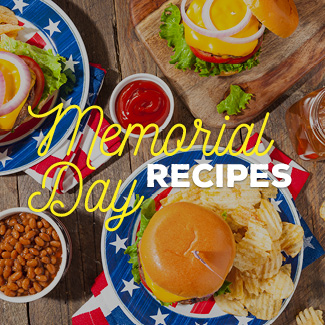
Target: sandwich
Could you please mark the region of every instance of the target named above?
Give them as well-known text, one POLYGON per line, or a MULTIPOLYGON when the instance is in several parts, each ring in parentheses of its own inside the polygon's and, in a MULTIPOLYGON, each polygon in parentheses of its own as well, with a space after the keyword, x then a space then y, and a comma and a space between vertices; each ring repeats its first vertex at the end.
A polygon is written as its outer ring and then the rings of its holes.
POLYGON ((9 33, 0 35, 0 135, 11 132, 17 127, 31 119, 28 109, 30 105, 34 113, 39 112, 50 97, 63 85, 69 80, 63 71, 65 59, 59 55, 54 55, 51 50, 44 50, 15 39, 16 33, 11 38, 9 33))
POLYGON ((183 304, 192 304, 207 300, 221 289, 225 291, 225 280, 233 265, 236 250, 234 237, 230 228, 224 219, 211 210, 196 204, 185 202, 179 202, 168 205, 156 212, 154 200, 149 199, 142 204, 141 226, 136 243, 128 248, 125 253, 130 255, 133 266, 132 272, 137 283, 141 282, 164 306, 177 302, 183 304))
POLYGON ((175 64, 177 68, 182 70, 193 69, 202 76, 209 76, 213 75, 228 76, 253 68, 259 64, 258 57, 260 53, 264 35, 266 28, 270 30, 277 35, 284 38, 290 36, 297 28, 299 20, 297 10, 293 0, 193 0, 186 9, 187 0, 181 2, 180 8, 172 4, 164 10, 161 19, 160 37, 167 40, 175 53, 170 63, 175 64))

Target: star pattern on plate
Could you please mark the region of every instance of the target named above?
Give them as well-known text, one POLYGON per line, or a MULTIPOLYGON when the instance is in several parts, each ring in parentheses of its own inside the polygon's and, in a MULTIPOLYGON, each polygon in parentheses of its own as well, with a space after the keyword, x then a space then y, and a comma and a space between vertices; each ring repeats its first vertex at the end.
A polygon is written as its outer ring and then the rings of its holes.
POLYGON ((130 295, 132 298, 133 292, 134 290, 139 289, 139 286, 136 286, 134 283, 134 278, 133 278, 129 281, 127 281, 122 279, 123 283, 124 283, 124 287, 121 291, 121 292, 125 292, 127 291, 130 295))
POLYGON ((72 102, 73 97, 70 98, 65 100, 66 99, 60 98, 62 103, 63 103, 63 108, 66 108, 70 106, 71 104, 71 100, 72 102))
POLYGON ((158 308, 158 310, 157 315, 155 315, 149 316, 155 320, 155 325, 160 325, 158 324, 166 325, 165 320, 165 318, 169 316, 169 314, 162 314, 160 308, 158 308))
POLYGON ((271 202, 274 207, 275 208, 277 212, 281 212, 281 208, 280 210, 279 205, 284 201, 282 200, 276 201, 272 198, 271 197, 271 202))
POLYGON ((195 322, 195 325, 207 325, 208 323, 207 322, 203 324, 198 324, 200 323, 195 322))
POLYGON ((78 61, 74 61, 72 56, 71 54, 69 58, 65 63, 65 67, 63 71, 65 71, 69 69, 73 72, 75 72, 75 68, 74 67, 75 65, 81 63, 78 61))
POLYGON ((24 2, 22 1, 24 0, 14 0, 12 1, 16 4, 15 5, 12 9, 13 10, 19 10, 22 15, 23 13, 23 8, 29 6, 29 4, 24 2))
POLYGON ((209 164, 213 161, 211 160, 207 160, 205 156, 203 155, 202 155, 201 159, 195 159, 194 161, 198 164, 209 164))
POLYGON ((55 24, 50 18, 49 20, 49 25, 43 29, 50 31, 48 32, 50 32, 50 37, 52 37, 53 33, 57 32, 60 33, 61 33, 61 31, 58 27, 58 26, 60 22, 60 21, 55 22, 55 24))
POLYGON ((0 152, 0 161, 2 164, 3 168, 5 168, 6 162, 11 160, 14 158, 9 157, 8 154, 8 148, 6 151, 2 152, 0 152))
POLYGON ((236 325, 247 325, 254 319, 252 318, 251 318, 243 316, 233 316, 238 320, 238 324, 236 325))
POLYGON ((41 143, 44 138, 44 136, 42 130, 40 130, 40 132, 38 136, 32 138, 37 142, 36 144, 36 148, 37 148, 39 147, 41 143))
POLYGON ((120 249, 121 249, 125 250, 126 248, 125 242, 126 242, 128 238, 121 239, 118 235, 117 233, 116 235, 116 241, 110 243, 110 245, 115 246, 116 248, 116 254, 118 253, 120 249))
MULTIPOLYGON (((134 192, 133 191, 131 199, 129 203, 129 207, 133 207, 136 200, 136 196, 134 192)), ((123 197, 125 200, 126 201, 128 197, 123 197)))
MULTIPOLYGON (((167 173, 166 177, 167 177, 171 178, 170 174, 168 173, 170 172, 168 172, 171 167, 172 166, 166 166, 167 168, 167 173)), ((162 171, 158 170, 153 174, 155 175, 159 175, 162 173, 160 172, 162 171)))
POLYGON ((313 238, 312 236, 308 237, 304 237, 304 250, 307 248, 315 249, 315 248, 311 242, 313 238))

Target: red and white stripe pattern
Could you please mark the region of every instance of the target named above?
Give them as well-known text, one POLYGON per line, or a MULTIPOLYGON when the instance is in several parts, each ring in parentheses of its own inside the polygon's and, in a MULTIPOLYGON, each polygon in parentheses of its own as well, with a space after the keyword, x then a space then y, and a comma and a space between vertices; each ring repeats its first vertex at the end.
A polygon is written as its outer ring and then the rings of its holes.
MULTIPOLYGON (((92 288, 93 296, 85 305, 81 307, 73 317, 72 320, 73 325, 106 325, 109 323, 104 316, 109 315, 110 311, 116 307, 115 304, 116 294, 111 285, 107 283, 104 273, 103 271, 96 280, 92 288)), ((278 149, 273 146, 267 155, 262 156, 252 155, 251 157, 256 160, 256 163, 269 165, 269 169, 271 172, 273 166, 279 163, 287 164, 291 166, 289 172, 292 178, 292 182, 288 189, 294 199, 296 198, 307 180, 309 173, 278 149)), ((210 300, 204 302, 200 302, 193 305, 188 305, 184 307, 188 309, 189 313, 195 315, 205 315, 214 314, 214 311, 217 307, 212 296, 210 300)), ((165 190, 155 198, 156 204, 156 209, 158 210, 160 206, 160 201, 169 194, 171 188, 165 190)), ((254 134, 248 142, 247 151, 252 150, 257 142, 258 138, 258 134, 254 134)), ((269 143, 264 139, 262 139, 259 145, 259 152, 263 152, 268 147, 269 143)), ((171 307, 176 307, 178 303, 174 303, 171 307)))

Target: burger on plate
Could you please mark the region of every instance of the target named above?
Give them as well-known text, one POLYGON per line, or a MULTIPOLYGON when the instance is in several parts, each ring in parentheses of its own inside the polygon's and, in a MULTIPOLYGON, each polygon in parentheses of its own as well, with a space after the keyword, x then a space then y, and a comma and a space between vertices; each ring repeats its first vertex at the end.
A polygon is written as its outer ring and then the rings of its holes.
POLYGON ((185 70, 194 68, 202 76, 218 75, 227 76, 250 69, 258 64, 258 57, 266 28, 281 37, 288 37, 294 32, 299 22, 297 10, 293 0, 193 0, 186 9, 188 0, 182 0, 180 8, 172 4, 165 10, 161 18, 162 22, 160 36, 168 41, 168 45, 174 48, 175 53, 170 63, 176 64, 177 68, 185 70))
POLYGON ((58 55, 54 55, 51 50, 47 51, 15 39, 3 33, 0 37, 0 136, 10 132, 31 118, 28 109, 30 105, 35 113, 39 112, 52 94, 67 82, 67 77, 63 70, 63 63, 66 59, 58 55))
MULTIPOLYGON (((186 202, 179 202, 167 205, 155 213, 153 201, 149 199, 142 207, 142 214, 154 213, 147 226, 138 233, 138 239, 136 243, 128 248, 125 253, 131 256, 130 263, 134 262, 132 272, 137 282, 142 282, 163 305, 178 302, 184 304, 191 304, 201 301, 207 300, 222 287, 228 274, 232 267, 235 255, 235 243, 233 234, 230 228, 223 218, 210 210, 195 204, 186 202)), ((140 228, 144 228, 143 219, 143 214, 140 228)))

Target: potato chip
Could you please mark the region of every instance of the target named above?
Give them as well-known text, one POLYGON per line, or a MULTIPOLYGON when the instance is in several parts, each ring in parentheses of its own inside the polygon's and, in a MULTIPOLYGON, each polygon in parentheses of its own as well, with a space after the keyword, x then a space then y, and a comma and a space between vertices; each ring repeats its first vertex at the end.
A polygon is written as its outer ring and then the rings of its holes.
POLYGON ((234 267, 233 267, 231 271, 228 275, 226 280, 230 282, 231 282, 229 288, 231 292, 226 294, 227 298, 231 300, 236 299, 240 300, 244 298, 244 291, 243 280, 239 270, 234 267))
POLYGON ((214 298, 216 303, 221 310, 228 314, 231 314, 237 316, 248 316, 248 312, 247 310, 241 302, 237 300, 229 300, 225 295, 221 295, 219 296, 215 296, 214 298))
POLYGON ((0 6, 0 24, 4 24, 3 23, 7 24, 18 25, 18 20, 15 15, 13 11, 12 11, 6 7, 2 6, 0 6))
POLYGON ((265 320, 269 320, 277 316, 281 308, 282 304, 282 299, 276 299, 269 293, 264 292, 257 295, 251 294, 247 294, 244 299, 243 302, 247 309, 255 316, 260 319, 265 320))
POLYGON ((286 267, 281 267, 279 273, 273 277, 269 279, 265 280, 261 283, 261 289, 273 295, 275 300, 276 299, 285 299, 289 297, 292 293, 294 290, 294 285, 286 267))
POLYGON ((273 242, 279 239, 282 233, 282 222, 280 217, 279 214, 274 207, 268 200, 262 199, 261 202, 260 207, 257 211, 257 215, 260 220, 266 224, 266 228, 268 231, 273 242))
POLYGON ((248 227, 248 224, 250 220, 254 220, 258 221, 258 218, 256 214, 256 210, 254 209, 250 209, 240 206, 236 208, 237 209, 227 211, 227 214, 231 216, 232 220, 239 225, 243 227, 248 227))
POLYGON ((292 256, 290 257, 295 257, 301 250, 303 246, 303 242, 304 232, 302 227, 298 225, 290 224, 292 223, 283 222, 283 232, 281 238, 280 237, 281 248, 286 254, 292 256))
POLYGON ((252 270, 247 271, 243 272, 244 276, 257 279, 257 278, 264 279, 270 278, 277 274, 279 271, 282 264, 282 257, 280 243, 281 242, 277 241, 272 243, 272 249, 267 259, 266 263, 252 270))
POLYGON ((23 27, 17 25, 7 24, 0 24, 0 35, 3 34, 7 34, 11 33, 18 32, 18 31, 23 29, 23 27))
POLYGON ((198 204, 200 204, 200 190, 197 186, 193 188, 189 188, 183 189, 175 193, 168 195, 165 199, 161 200, 161 204, 164 206, 168 205, 172 203, 184 201, 182 202, 190 202, 198 204))
POLYGON ((269 180, 269 187, 261 188, 259 188, 260 193, 261 191, 262 197, 263 199, 267 199, 271 198, 275 199, 277 197, 278 189, 274 186, 271 183, 273 182, 269 180))
POLYGON ((245 290, 246 289, 248 293, 252 294, 257 295, 263 291, 261 287, 262 283, 263 280, 262 280, 258 278, 252 278, 244 276, 242 276, 244 285, 245 290))
POLYGON ((321 206, 320 211, 320 216, 325 222, 325 201, 324 201, 321 206))
POLYGON ((320 310, 314 310, 313 307, 309 307, 311 308, 308 308, 303 311, 299 312, 299 313, 296 317, 296 321, 298 325, 320 325, 324 324, 323 316, 323 312, 320 310))
POLYGON ((268 251, 271 251, 272 247, 272 242, 270 237, 268 233, 261 223, 254 221, 249 221, 248 229, 244 237, 236 246, 236 255, 234 261, 234 266, 241 271, 251 270, 263 264, 267 261, 269 255, 268 251))

